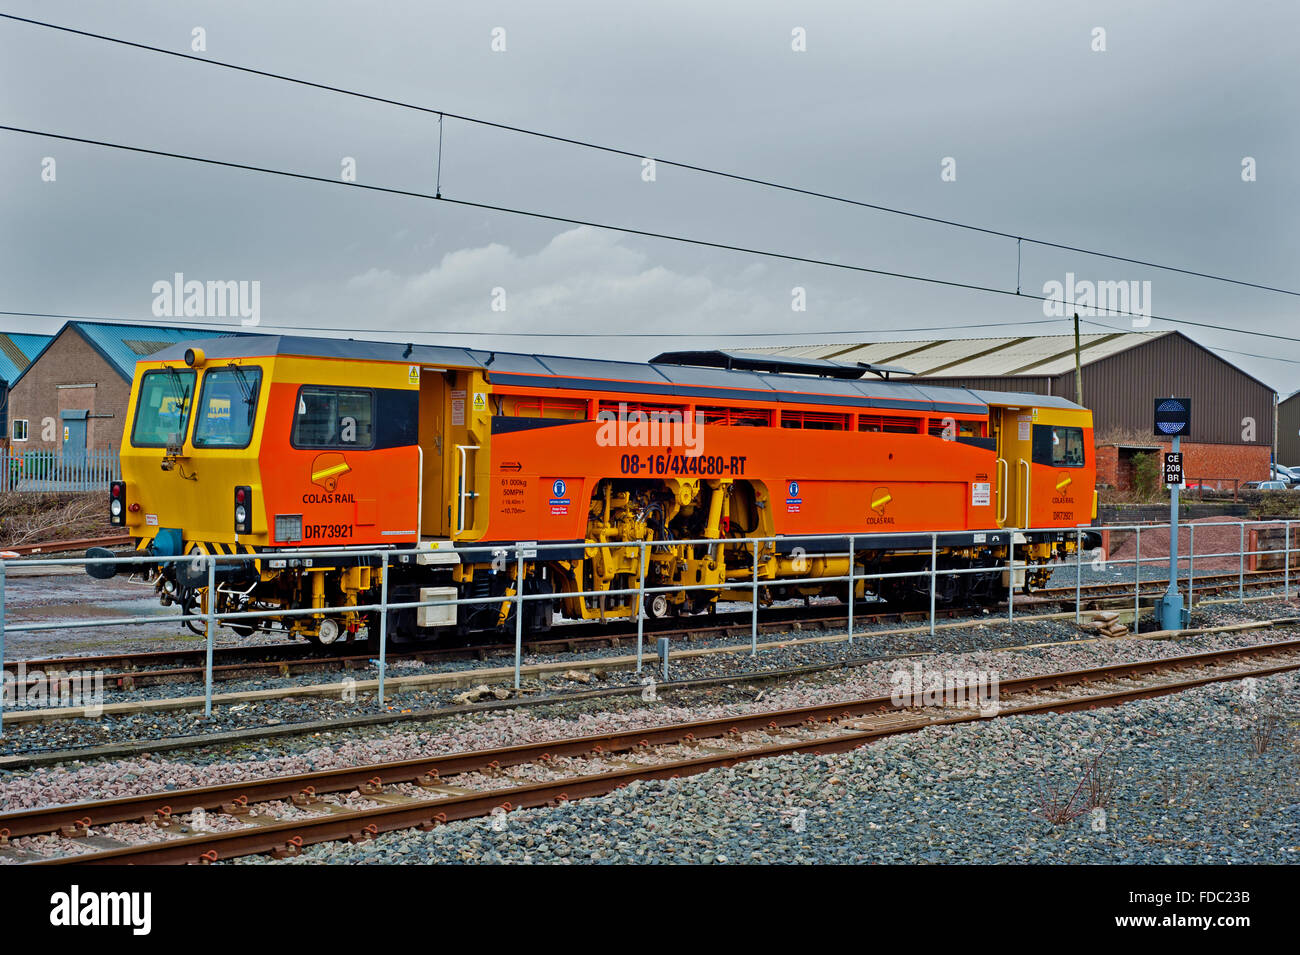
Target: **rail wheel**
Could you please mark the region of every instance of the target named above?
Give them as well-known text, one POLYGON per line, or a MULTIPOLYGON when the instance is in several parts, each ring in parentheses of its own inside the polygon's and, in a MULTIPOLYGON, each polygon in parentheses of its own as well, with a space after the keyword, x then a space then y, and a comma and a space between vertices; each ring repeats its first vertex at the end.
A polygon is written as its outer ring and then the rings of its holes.
POLYGON ((674 611, 674 606, 667 593, 657 593, 649 596, 646 601, 646 611, 649 616, 655 618, 662 618, 667 616, 674 611))
POLYGON ((313 632, 307 634, 308 640, 314 645, 320 647, 330 646, 338 642, 344 631, 334 619, 326 618, 321 620, 318 628, 313 632))

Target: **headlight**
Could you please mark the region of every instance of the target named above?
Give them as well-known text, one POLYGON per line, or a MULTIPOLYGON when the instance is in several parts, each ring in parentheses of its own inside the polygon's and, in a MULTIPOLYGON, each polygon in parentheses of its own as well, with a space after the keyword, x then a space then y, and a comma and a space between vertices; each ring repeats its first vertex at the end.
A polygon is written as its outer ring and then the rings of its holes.
POLYGON ((302 515, 286 515, 278 514, 274 516, 275 540, 290 543, 302 541, 303 521, 302 515))
POLYGON ((122 502, 117 499, 113 499, 110 504, 110 510, 113 517, 120 517, 122 513, 122 502))
POLYGON ((236 522, 242 525, 242 524, 246 523, 247 517, 247 508, 241 504, 236 506, 235 513, 236 522))

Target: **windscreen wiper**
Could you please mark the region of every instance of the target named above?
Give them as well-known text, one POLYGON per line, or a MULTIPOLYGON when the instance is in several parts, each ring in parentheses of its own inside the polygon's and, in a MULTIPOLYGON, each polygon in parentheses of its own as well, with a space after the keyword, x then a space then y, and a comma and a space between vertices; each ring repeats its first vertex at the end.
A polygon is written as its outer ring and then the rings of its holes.
POLYGON ((188 394, 183 385, 177 370, 168 364, 165 368, 168 373, 177 399, 181 406, 180 411, 183 416, 188 400, 188 394))
POLYGON ((235 374, 243 396, 243 401, 248 407, 248 423, 251 424, 255 413, 255 407, 256 397, 241 367, 232 362, 227 365, 235 374))

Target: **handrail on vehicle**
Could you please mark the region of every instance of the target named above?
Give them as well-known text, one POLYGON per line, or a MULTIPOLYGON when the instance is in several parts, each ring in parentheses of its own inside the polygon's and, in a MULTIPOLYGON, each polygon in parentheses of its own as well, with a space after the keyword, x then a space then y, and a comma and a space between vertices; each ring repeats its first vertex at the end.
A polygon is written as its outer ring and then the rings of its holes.
POLYGON ((1024 471, 1024 480, 1022 489, 1024 520, 1021 526, 1026 528, 1030 526, 1030 496, 1031 470, 1029 462, 1023 458, 1018 458, 1018 470, 1023 467, 1024 471))
POLYGON ((1005 525, 1007 516, 1009 488, 1008 483, 1009 472, 1008 463, 1004 458, 998 457, 996 463, 998 474, 999 509, 997 521, 1000 526, 1005 525))
POLYGON ((465 504, 467 498, 477 498, 477 492, 466 489, 468 469, 468 451, 480 451, 480 446, 456 445, 460 460, 460 471, 458 475, 457 498, 457 519, 455 531, 459 533, 464 532, 465 504))

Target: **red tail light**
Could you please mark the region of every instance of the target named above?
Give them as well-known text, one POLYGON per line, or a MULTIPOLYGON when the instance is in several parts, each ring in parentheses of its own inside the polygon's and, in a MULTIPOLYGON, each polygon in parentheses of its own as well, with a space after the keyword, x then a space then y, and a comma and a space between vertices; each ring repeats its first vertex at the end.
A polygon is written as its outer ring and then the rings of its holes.
POLYGON ((251 487, 245 486, 237 486, 234 491, 234 529, 237 534, 252 534, 253 519, 252 514, 252 496, 251 487))
POLYGON ((115 481, 110 483, 110 492, 109 519, 112 526, 125 526, 126 505, 125 482, 115 481))

